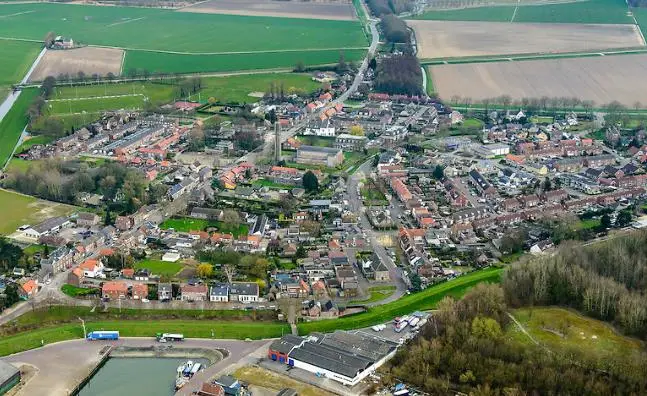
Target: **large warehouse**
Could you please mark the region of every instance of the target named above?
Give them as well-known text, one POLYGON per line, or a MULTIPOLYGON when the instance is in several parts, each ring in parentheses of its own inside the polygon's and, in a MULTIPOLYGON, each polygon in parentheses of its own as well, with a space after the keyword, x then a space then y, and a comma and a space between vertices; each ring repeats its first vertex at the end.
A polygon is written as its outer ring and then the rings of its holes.
POLYGON ((314 333, 306 337, 287 335, 271 344, 268 351, 268 359, 286 363, 290 366, 303 369, 312 373, 329 378, 349 386, 354 386, 378 368, 394 355, 398 347, 397 343, 359 331, 351 332, 337 331, 330 334, 314 333))

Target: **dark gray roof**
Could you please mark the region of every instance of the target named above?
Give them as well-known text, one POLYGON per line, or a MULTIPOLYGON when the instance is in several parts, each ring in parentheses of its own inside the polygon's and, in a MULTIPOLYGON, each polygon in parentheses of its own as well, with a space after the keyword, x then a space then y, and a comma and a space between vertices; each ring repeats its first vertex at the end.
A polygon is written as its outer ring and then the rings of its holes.
POLYGON ((258 296, 259 292, 259 288, 257 283, 251 282, 237 282, 233 283, 229 286, 230 288, 230 294, 235 295, 254 295, 258 296))
POLYGON ((294 346, 300 345, 303 341, 303 338, 289 334, 288 335, 284 335, 281 339, 273 341, 269 348, 270 350, 286 354, 290 352, 294 346))
POLYGON ((216 284, 211 287, 210 291, 210 295, 213 296, 228 296, 229 290, 229 286, 225 284, 216 284))
POLYGON ((289 357, 327 370, 347 377, 352 378, 397 348, 397 344, 362 332, 352 332, 338 331, 331 334, 322 334, 312 333, 310 340, 300 347, 294 349, 289 353, 289 357))
POLYGON ((333 154, 335 155, 341 151, 340 149, 336 148, 325 147, 313 146, 306 146, 302 145, 296 150, 299 151, 306 151, 324 153, 329 154, 333 154))
POLYGON ((3 384, 8 380, 13 377, 17 374, 19 374, 19 369, 14 366, 11 364, 2 360, 0 360, 0 384, 3 384))

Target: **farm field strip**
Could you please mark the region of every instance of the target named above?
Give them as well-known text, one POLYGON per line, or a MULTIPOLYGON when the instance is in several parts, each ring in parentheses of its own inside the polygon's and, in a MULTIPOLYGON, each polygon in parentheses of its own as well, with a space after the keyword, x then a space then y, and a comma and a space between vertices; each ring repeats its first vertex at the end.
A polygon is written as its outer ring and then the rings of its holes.
POLYGON ((334 51, 326 50, 322 51, 273 53, 256 53, 233 55, 183 55, 157 52, 156 53, 141 51, 127 51, 122 71, 127 72, 132 69, 146 69, 152 72, 174 73, 176 72, 189 73, 249 71, 267 69, 288 68, 292 69, 299 62, 303 62, 307 66, 334 64, 338 62, 340 53, 344 54, 346 61, 360 61, 365 56, 366 50, 354 50, 334 51))
MULTIPOLYGON (((28 71, 40 52, 42 47, 42 43, 36 43, 16 41, 0 39, 0 73, 0 86, 9 85, 20 82, 28 71)), ((0 99, 4 99, 1 94, 0 99)))
POLYGON ((354 20, 356 17, 352 3, 343 3, 291 1, 285 1, 278 3, 273 0, 211 0, 202 2, 179 9, 177 12, 220 14, 235 15, 258 16, 284 17, 333 20, 354 20))
POLYGON ((459 21, 487 21, 510 22, 514 14, 514 23, 528 22, 537 23, 573 23, 596 24, 631 24, 634 20, 627 14, 628 8, 626 2, 622 0, 588 0, 579 1, 529 4, 522 2, 512 5, 500 5, 473 7, 459 9, 437 10, 432 10, 416 16, 411 19, 459 21))
POLYGON ((635 25, 587 24, 570 24, 522 23, 433 21, 412 20, 407 22, 414 29, 418 45, 418 56, 422 58, 434 57, 441 58, 517 54, 526 52, 541 53, 551 53, 603 50, 611 48, 624 48, 643 47, 644 43, 639 30, 635 25), (483 34, 487 30, 487 35, 483 34))
POLYGON ((616 100, 630 107, 636 102, 647 103, 647 81, 635 77, 647 74, 647 54, 608 56, 581 58, 520 61, 510 62, 495 62, 429 66, 436 91, 441 98, 447 99, 455 96, 468 97, 477 102, 502 95, 509 95, 514 99, 548 97, 577 97, 583 100, 593 100, 598 106, 616 100))
POLYGON ((47 218, 71 213, 77 208, 67 205, 43 200, 6 190, 0 189, 0 218, 3 220, 0 224, 0 234, 4 235, 8 235, 14 232, 16 228, 24 224, 37 224, 47 218))
POLYGON ((367 46, 367 41, 359 21, 340 21, 191 13, 152 8, 104 7, 66 4, 39 3, 35 4, 0 4, 0 14, 16 14, 22 11, 31 10, 35 12, 5 18, 0 26, 0 36, 37 40, 41 40, 48 32, 53 31, 82 43, 110 47, 195 53, 222 53, 241 51, 261 51, 291 49, 344 48, 358 48, 367 46), (134 23, 113 24, 137 19, 134 23), (220 39, 226 35, 226 40, 220 39))
POLYGON ((124 51, 120 49, 93 47, 85 47, 75 49, 62 51, 58 50, 48 50, 40 61, 30 77, 29 81, 42 81, 48 76, 58 76, 61 74, 67 74, 75 76, 82 72, 89 76, 96 74, 104 76, 111 72, 114 75, 119 75, 121 70, 121 60, 123 57, 124 51))

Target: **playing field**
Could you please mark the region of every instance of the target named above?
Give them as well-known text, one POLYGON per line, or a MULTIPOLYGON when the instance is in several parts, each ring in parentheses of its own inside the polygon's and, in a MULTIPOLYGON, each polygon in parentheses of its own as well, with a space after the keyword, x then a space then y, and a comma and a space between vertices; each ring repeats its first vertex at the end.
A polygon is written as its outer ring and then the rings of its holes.
POLYGON ((189 73, 216 72, 225 72, 245 70, 284 68, 293 69, 297 63, 302 62, 307 66, 337 63, 342 52, 346 61, 359 61, 365 56, 366 50, 318 50, 316 51, 294 52, 277 52, 228 55, 189 55, 166 53, 157 53, 142 51, 127 51, 123 69, 125 73, 131 69, 146 69, 152 72, 174 73, 178 72, 189 73))
MULTIPOLYGON (((0 39, 0 86, 8 86, 20 82, 24 77, 41 50, 42 46, 38 43, 6 40, 0 39)), ((4 99, 2 94, 0 92, 0 99, 4 99)), ((0 20, 0 27, 2 24, 2 20, 0 20)))
POLYGON ((98 98, 55 100, 47 100, 47 108, 50 115, 61 115, 74 114, 93 113, 114 110, 138 110, 144 108, 145 98, 143 95, 125 95, 127 96, 98 98))
POLYGON ((152 274, 164 276, 171 277, 175 275, 183 268, 183 264, 179 262, 165 262, 161 260, 157 259, 147 259, 135 263, 134 269, 148 269, 152 274))
POLYGON ((0 170, 9 159, 24 129, 28 122, 27 114, 27 110, 38 93, 38 89, 25 89, 20 95, 14 104, 5 116, 0 123, 0 170))
POLYGON ((355 19, 355 13, 354 8, 351 2, 346 3, 338 2, 303 1, 297 0, 286 1, 268 0, 211 0, 183 8, 177 11, 183 12, 238 15, 284 17, 338 20, 351 20, 355 19))
POLYGON ((307 74, 287 73, 269 73, 265 74, 260 74, 240 75, 220 77, 208 77, 202 78, 202 84, 204 88, 200 91, 200 95, 194 95, 189 98, 197 101, 199 97, 205 102, 210 96, 223 103, 246 103, 259 101, 257 96, 250 96, 251 93, 259 94, 268 92, 271 84, 275 84, 277 88, 283 85, 285 94, 300 93, 307 94, 321 87, 321 84, 312 80, 311 75, 307 74))
POLYGON ((368 42, 358 21, 340 21, 205 14, 177 12, 171 10, 117 7, 103 7, 45 3, 9 4, 0 5, 0 16, 4 16, 0 24, 0 37, 24 38, 42 40, 48 32, 54 32, 82 43, 137 49, 171 51, 186 53, 216 53, 225 52, 366 47, 368 42))
POLYGON ((62 51, 48 50, 45 55, 41 60, 30 77, 30 81, 41 81, 50 76, 57 77, 61 74, 68 74, 75 78, 81 70, 88 78, 95 74, 102 76, 111 73, 115 75, 119 75, 124 54, 124 50, 110 48, 84 47, 75 49, 62 51))
POLYGON ((586 24, 548 24, 530 23, 518 24, 490 22, 431 21, 425 20, 412 20, 407 22, 415 31, 418 47, 418 57, 423 58, 441 58, 494 55, 502 54, 545 53, 573 52, 644 46, 644 42, 636 25, 586 24))
POLYGON ((417 19, 469 21, 532 22, 552 23, 627 24, 633 23, 633 19, 627 15, 627 3, 623 0, 586 0, 563 3, 534 5, 504 6, 477 7, 443 11, 430 11, 414 17, 417 19))
POLYGON ((600 106, 616 100, 631 108, 635 102, 647 103, 647 81, 639 76, 647 74, 647 54, 560 59, 479 63, 430 66, 435 89, 441 98, 448 100, 454 96, 469 98, 475 101, 507 95, 515 99, 549 97, 575 97, 585 100, 592 100, 600 106))
POLYGON ((36 198, 23 195, 5 190, 0 190, 0 222, 0 235, 8 235, 16 231, 17 228, 26 224, 35 225, 47 219, 48 218, 68 214, 74 211, 75 207, 48 201, 40 200, 36 198))

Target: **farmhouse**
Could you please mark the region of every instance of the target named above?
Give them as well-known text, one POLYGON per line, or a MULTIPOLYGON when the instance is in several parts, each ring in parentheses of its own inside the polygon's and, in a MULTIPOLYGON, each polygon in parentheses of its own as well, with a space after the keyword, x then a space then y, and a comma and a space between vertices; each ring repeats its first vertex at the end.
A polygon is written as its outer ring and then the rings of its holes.
POLYGON ((397 348, 396 343, 359 331, 353 332, 337 331, 331 334, 314 333, 306 338, 289 335, 285 336, 271 344, 268 351, 268 358, 275 361, 286 362, 288 366, 299 368, 336 381, 349 386, 355 385, 372 373, 389 359, 395 355, 397 348))
POLYGON ((321 166, 334 167, 338 166, 343 162, 344 158, 342 151, 338 148, 334 148, 310 146, 304 146, 298 147, 297 151, 296 162, 300 164, 317 165, 321 166))

